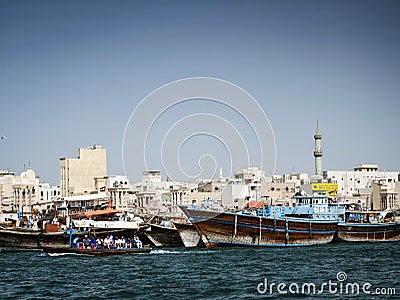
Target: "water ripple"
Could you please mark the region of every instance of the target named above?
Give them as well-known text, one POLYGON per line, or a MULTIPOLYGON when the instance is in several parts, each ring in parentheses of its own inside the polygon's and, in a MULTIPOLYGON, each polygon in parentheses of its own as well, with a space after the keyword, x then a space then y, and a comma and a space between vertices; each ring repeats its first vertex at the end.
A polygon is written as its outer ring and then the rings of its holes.
MULTIPOLYGON (((63 255, 52 257, 43 256, 40 252, 0 252, 0 292, 0 299, 67 299, 86 298, 109 299, 190 299, 196 298, 213 299, 253 299, 282 297, 276 291, 272 294, 259 295, 256 288, 265 278, 274 283, 312 282, 318 285, 329 280, 336 280, 337 272, 345 272, 348 277, 346 282, 369 282, 375 287, 397 288, 400 267, 399 243, 351 244, 336 244, 314 247, 251 249, 247 248, 233 249, 156 249, 150 254, 104 257, 93 257, 74 255, 63 255)), ((298 295, 290 294, 283 297, 290 299, 294 298, 313 299, 312 295, 298 295)), ((328 298, 334 296, 326 292, 318 297, 328 298)), ((333 295, 337 298, 342 299, 345 295, 333 295)), ((353 298, 352 294, 344 298, 353 298)))

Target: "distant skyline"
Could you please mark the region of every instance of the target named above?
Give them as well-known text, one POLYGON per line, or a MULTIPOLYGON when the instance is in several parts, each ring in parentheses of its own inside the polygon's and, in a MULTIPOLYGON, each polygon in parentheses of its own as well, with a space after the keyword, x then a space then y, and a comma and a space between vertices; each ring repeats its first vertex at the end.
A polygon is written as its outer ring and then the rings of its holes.
POLYGON ((276 173, 304 172, 314 174, 314 136, 317 118, 322 136, 322 169, 349 170, 358 163, 375 163, 383 170, 400 170, 399 150, 400 146, 398 119, 400 110, 400 1, 204 1, 198 2, 176 1, 2 1, 0 6, 0 169, 8 169, 18 174, 30 163, 42 181, 59 184, 59 157, 77 157, 77 148, 100 144, 107 149, 107 171, 109 175, 122 174, 122 141, 126 125, 132 112, 142 99, 160 86, 183 78, 203 76, 223 79, 238 85, 254 96, 269 118, 276 140, 276 173))

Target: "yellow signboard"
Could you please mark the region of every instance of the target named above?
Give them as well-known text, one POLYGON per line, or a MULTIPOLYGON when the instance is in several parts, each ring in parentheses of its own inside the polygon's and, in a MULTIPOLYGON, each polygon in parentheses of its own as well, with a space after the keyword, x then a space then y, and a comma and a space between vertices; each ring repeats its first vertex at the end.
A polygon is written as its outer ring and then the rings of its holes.
POLYGON ((316 183, 312 184, 312 190, 315 191, 325 191, 325 193, 329 196, 337 196, 338 194, 338 184, 331 184, 319 183, 316 183))

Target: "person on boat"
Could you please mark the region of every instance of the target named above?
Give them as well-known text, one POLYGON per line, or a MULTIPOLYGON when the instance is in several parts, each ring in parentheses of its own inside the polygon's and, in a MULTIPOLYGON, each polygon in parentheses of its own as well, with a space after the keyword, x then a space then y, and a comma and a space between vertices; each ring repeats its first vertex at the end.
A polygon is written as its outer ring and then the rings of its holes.
POLYGON ((137 235, 135 235, 134 240, 136 244, 137 249, 138 248, 142 248, 142 243, 137 235))
POLYGON ((83 240, 84 248, 90 248, 90 240, 88 236, 89 235, 85 235, 85 238, 83 240))
POLYGON ((83 248, 83 240, 80 236, 77 241, 78 248, 81 249, 83 248))
POLYGON ((114 244, 114 238, 112 234, 110 232, 109 239, 110 244, 114 244))
POLYGON ((97 244, 96 240, 94 236, 92 236, 90 240, 90 245, 91 249, 95 249, 97 248, 97 244))
POLYGON ((104 242, 103 245, 104 243, 104 248, 110 249, 110 243, 109 238, 107 235, 105 239, 104 238, 104 242))
POLYGON ((98 237, 100 238, 97 238, 96 243, 97 245, 97 249, 103 249, 103 245, 104 247, 103 242, 104 242, 102 238, 98 237))
POLYGON ((73 241, 72 243, 72 247, 75 248, 79 247, 78 246, 78 244, 79 236, 76 236, 73 241))
POLYGON ((114 240, 115 248, 119 249, 121 247, 120 243, 120 239, 116 236, 114 240))
POLYGON ((120 247, 122 248, 126 248, 126 244, 125 239, 122 235, 122 238, 120 240, 120 247))
POLYGON ((127 237, 125 240, 125 241, 126 248, 131 248, 132 246, 132 240, 131 239, 127 237))

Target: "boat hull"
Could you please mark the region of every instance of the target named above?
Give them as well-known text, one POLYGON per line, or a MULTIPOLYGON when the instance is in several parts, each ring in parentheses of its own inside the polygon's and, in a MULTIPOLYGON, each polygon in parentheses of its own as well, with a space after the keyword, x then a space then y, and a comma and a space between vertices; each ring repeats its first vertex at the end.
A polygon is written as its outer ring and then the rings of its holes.
POLYGON ((196 247, 205 247, 205 245, 202 240, 201 237, 197 231, 193 224, 174 223, 183 242, 185 247, 189 248, 196 247))
MULTIPOLYGON (((69 247, 69 231, 59 232, 43 233, 39 231, 15 229, 0 229, 0 248, 11 248, 32 249, 36 249, 40 248, 40 243, 43 243, 49 246, 62 247, 69 247)), ((93 234, 97 237, 104 237, 111 233, 115 236, 134 236, 137 232, 137 230, 127 229, 117 229, 113 230, 107 229, 92 229, 89 231, 73 232, 73 237, 78 235, 82 237, 93 234)))
POLYGON ((337 230, 337 220, 317 220, 302 218, 272 218, 223 212, 185 208, 181 208, 193 224, 200 235, 207 248, 218 247, 247 246, 255 246, 259 247, 270 246, 304 246, 331 243, 337 230))
POLYGON ((47 246, 42 248, 44 253, 49 256, 60 254, 77 254, 81 255, 100 256, 105 256, 122 255, 129 254, 150 253, 152 248, 137 248, 117 249, 113 250, 91 249, 85 249, 71 248, 49 247, 47 246))
POLYGON ((0 248, 15 248, 32 249, 36 249, 40 247, 39 242, 43 242, 49 245, 56 246, 67 246, 69 239, 69 235, 63 232, 47 233, 42 233, 39 231, 34 231, 11 229, 0 229, 0 248))
POLYGON ((338 241, 359 242, 373 242, 396 241, 400 241, 400 224, 395 222, 389 223, 372 223, 368 224, 364 223, 338 223, 338 241))
POLYGON ((150 227, 143 232, 145 237, 156 247, 180 247, 184 245, 180 236, 177 229, 163 226, 159 225, 151 224, 150 227))

